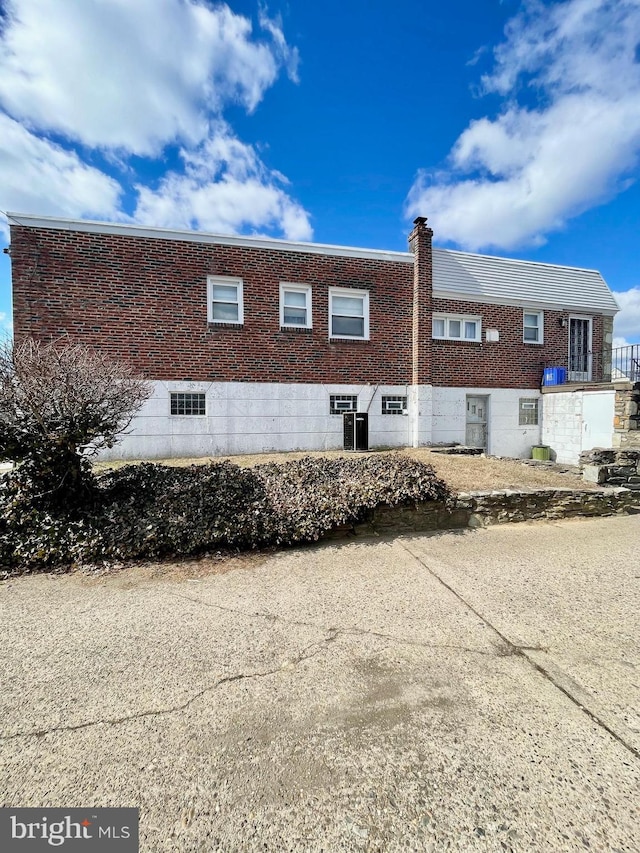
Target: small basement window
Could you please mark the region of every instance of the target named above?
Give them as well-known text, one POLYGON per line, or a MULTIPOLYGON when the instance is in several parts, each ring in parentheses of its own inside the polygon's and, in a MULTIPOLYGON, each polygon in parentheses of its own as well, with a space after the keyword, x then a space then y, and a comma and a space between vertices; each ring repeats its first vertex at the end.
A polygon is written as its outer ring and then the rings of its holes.
POLYGON ((403 415, 407 408, 407 396, 382 396, 382 415, 403 415))
POLYGON ((519 398, 519 426, 534 426, 539 424, 539 398, 519 398))
POLYGON ((357 395, 330 395, 330 415, 337 415, 342 414, 345 412, 357 411, 357 395))
POLYGON ((171 415, 199 415, 201 416, 206 414, 206 397, 204 393, 171 393, 170 397, 171 409, 171 415))

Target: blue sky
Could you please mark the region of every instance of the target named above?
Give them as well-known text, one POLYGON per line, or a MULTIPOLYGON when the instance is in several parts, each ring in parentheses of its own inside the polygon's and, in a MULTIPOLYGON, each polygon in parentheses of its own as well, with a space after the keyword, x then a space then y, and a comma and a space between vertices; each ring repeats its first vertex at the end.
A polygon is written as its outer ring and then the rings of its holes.
MULTIPOLYGON (((504 0, 308 2, 304 0, 214 3, 199 0, 0 0, 0 210, 116 221, 402 250, 414 215, 427 215, 440 245, 601 270, 623 307, 615 326, 616 343, 640 341, 640 165, 640 0, 504 0)), ((10 273, 8 256, 0 254, 0 328, 10 329, 10 273)))

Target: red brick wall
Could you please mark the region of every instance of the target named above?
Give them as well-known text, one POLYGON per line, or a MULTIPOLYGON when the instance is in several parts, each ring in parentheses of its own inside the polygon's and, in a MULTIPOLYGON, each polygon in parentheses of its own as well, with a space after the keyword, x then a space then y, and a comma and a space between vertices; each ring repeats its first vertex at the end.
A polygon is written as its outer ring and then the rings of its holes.
POLYGON ((331 256, 256 248, 217 246, 188 242, 13 226, 11 236, 16 340, 27 334, 45 340, 68 333, 71 338, 125 360, 149 378, 182 381, 259 381, 402 384, 411 382, 413 266, 409 263, 331 256), (328 286, 364 288, 370 292, 370 341, 328 340, 328 286), (239 276, 244 280, 244 325, 240 327, 207 324, 207 275, 239 276), (279 285, 282 280, 313 285, 313 330, 281 330, 279 323, 279 285))
MULTIPOLYGON (((534 388, 540 385, 544 366, 566 366, 568 355, 568 328, 560 326, 560 318, 569 316, 567 312, 544 310, 544 343, 540 345, 523 343, 523 308, 433 298, 433 313, 477 314, 482 317, 482 343, 432 340, 432 385, 444 387, 481 387, 534 388), (486 342, 486 329, 498 329, 499 341, 495 343, 486 342)), ((593 315, 593 353, 602 353, 603 316, 593 315)))
POLYGON ((409 237, 410 248, 414 255, 413 286, 412 360, 412 384, 430 383, 431 347, 431 320, 433 289, 432 241, 433 231, 429 228, 425 217, 419 217, 414 220, 414 228, 409 237))
MULTIPOLYGON (((181 381, 228 381, 410 384, 417 365, 417 382, 445 386, 533 388, 539 386, 544 365, 567 365, 568 329, 560 327, 561 312, 545 311, 544 345, 522 343, 522 308, 433 299, 433 311, 482 315, 483 343, 430 340, 431 330, 428 297, 420 301, 418 365, 412 351, 414 268, 410 263, 331 256, 257 248, 217 246, 191 242, 13 226, 11 232, 15 338, 32 335, 44 341, 64 335, 127 361, 148 378, 181 381), (370 341, 328 340, 328 287, 333 285, 367 289, 370 293, 370 341), (244 280, 244 323, 242 327, 207 324, 207 275, 238 276, 244 280), (313 285, 313 330, 281 330, 279 326, 279 285, 282 280, 313 285), (499 329, 499 343, 484 341, 487 328, 499 329)), ((602 353, 602 317, 594 316, 592 352, 602 353)), ((418 291, 424 295, 429 286, 422 279, 431 268, 430 251, 418 280, 418 291)), ((418 242, 423 248, 429 240, 425 231, 418 242)))

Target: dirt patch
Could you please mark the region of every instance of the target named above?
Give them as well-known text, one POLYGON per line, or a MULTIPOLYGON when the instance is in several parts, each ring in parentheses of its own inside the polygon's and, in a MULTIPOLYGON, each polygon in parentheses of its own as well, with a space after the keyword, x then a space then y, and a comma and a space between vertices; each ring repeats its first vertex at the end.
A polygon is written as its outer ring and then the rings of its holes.
MULTIPOLYGON (((467 491, 529 488, 569 488, 591 490, 598 489, 596 484, 586 483, 576 471, 562 466, 530 465, 522 461, 480 456, 446 455, 427 448, 410 448, 397 451, 376 451, 372 453, 384 453, 399 452, 434 466, 437 474, 454 491, 467 491)), ((162 464, 181 466, 200 464, 227 459, 242 467, 248 467, 269 462, 285 462, 298 460, 306 456, 322 456, 330 458, 353 457, 353 453, 338 450, 334 451, 297 451, 285 453, 269 453, 235 456, 154 460, 162 464)), ((131 462, 116 461, 108 463, 98 463, 97 470, 120 467, 131 462)))
POLYGON ((148 561, 137 563, 128 562, 108 564, 104 568, 96 567, 83 567, 73 573, 82 585, 93 586, 107 583, 119 589, 127 589, 139 586, 147 582, 160 580, 179 583, 196 580, 237 570, 253 570, 264 564, 272 554, 274 550, 267 550, 259 552, 206 555, 201 557, 182 560, 169 560, 154 562, 148 561))

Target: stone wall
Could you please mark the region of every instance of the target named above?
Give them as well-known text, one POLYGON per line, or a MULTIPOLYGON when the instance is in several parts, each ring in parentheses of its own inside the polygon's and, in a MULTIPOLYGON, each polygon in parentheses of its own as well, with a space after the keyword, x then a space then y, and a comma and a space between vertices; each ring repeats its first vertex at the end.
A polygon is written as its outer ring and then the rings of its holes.
POLYGON ((398 507, 382 506, 370 511, 362 521, 353 525, 345 525, 332 531, 326 538, 338 538, 350 533, 361 534, 387 535, 448 529, 477 528, 493 524, 535 520, 554 520, 568 518, 605 516, 640 511, 640 491, 621 488, 608 488, 595 491, 567 489, 546 489, 522 491, 503 490, 486 492, 460 493, 449 504, 433 501, 398 507))
POLYGON ((640 492, 640 448, 625 447, 618 449, 595 449, 583 452, 580 458, 584 479, 591 482, 624 487, 632 491, 640 492))
POLYGON ((614 425, 613 444, 616 448, 640 448, 640 382, 617 389, 615 397, 614 425))

